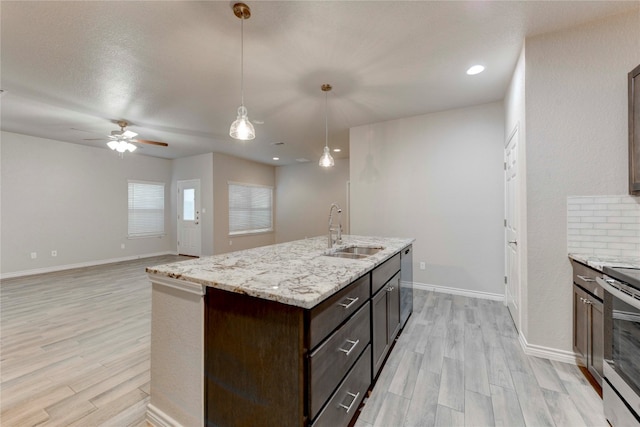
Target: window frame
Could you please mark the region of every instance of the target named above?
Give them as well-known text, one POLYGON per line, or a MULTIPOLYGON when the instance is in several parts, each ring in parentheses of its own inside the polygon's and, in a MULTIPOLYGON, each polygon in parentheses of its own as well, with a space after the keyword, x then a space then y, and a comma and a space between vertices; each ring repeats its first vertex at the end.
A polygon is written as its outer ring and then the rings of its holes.
POLYGON ((227 181, 227 188, 228 210, 228 236, 230 237, 247 236, 252 235, 269 234, 274 232, 274 187, 272 186, 248 183, 232 181, 227 181), (231 186, 237 186, 249 188, 253 188, 268 189, 270 193, 270 223, 269 228, 254 229, 250 229, 238 231, 231 231, 232 219, 231 192, 231 186))
MULTIPOLYGON (((166 183, 157 181, 149 181, 133 179, 127 179, 127 238, 130 239, 156 238, 166 236, 166 211, 167 213, 166 204, 166 183), (141 185, 153 185, 158 187, 162 187, 162 210, 161 214, 162 222, 162 231, 156 230, 149 232, 131 232, 131 213, 136 209, 132 209, 129 204, 131 199, 130 189, 132 184, 135 186, 136 184, 141 185)), ((154 211, 158 211, 160 209, 154 209, 154 211)))

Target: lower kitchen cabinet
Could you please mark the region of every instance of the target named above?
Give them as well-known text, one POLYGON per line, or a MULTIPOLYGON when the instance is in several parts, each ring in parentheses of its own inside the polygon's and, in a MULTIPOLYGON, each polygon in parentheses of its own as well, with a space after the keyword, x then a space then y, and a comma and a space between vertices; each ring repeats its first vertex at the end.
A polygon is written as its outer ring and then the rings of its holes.
POLYGON ((400 283, 400 274, 398 273, 389 280, 372 298, 372 332, 373 354, 373 377, 376 378, 380 370, 395 338, 400 330, 400 297, 399 293, 400 283))
POLYGON ((594 280, 598 276, 602 277, 602 273, 581 264, 574 262, 573 306, 573 344, 574 350, 581 362, 587 369, 597 383, 602 387, 603 369, 604 345, 603 304, 602 298, 603 291, 594 280))
POLYGON ((205 347, 204 362, 205 384, 205 425, 220 426, 284 427, 289 426, 337 427, 349 425, 382 366, 400 329, 400 257, 398 253, 311 309, 307 309, 208 287, 205 297, 205 347))

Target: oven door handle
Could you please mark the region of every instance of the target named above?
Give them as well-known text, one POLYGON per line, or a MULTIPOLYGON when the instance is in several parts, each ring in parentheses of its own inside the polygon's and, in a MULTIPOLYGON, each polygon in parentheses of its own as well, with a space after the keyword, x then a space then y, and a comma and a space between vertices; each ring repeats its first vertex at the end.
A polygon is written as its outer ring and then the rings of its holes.
POLYGON ((640 310, 640 301, 630 296, 616 288, 610 284, 602 278, 596 276, 596 282, 608 292, 617 298, 637 309, 640 310))

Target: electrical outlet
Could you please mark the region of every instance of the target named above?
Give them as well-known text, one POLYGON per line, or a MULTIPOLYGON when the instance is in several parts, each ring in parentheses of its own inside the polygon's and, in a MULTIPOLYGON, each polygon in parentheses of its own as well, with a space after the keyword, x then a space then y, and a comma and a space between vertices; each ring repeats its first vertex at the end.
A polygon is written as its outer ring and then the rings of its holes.
POLYGON ((51 256, 53 257, 57 257, 57 250, 52 250, 51 252, 51 256))
POLYGON ((229 240, 229 245, 232 246, 232 240, 229 240))
POLYGON ((30 255, 31 259, 36 259, 37 257, 37 253, 35 252, 31 252, 30 255))
POLYGON ((420 268, 420 270, 425 270, 426 268, 426 263, 424 262, 420 262, 419 266, 420 268))
POLYGON ((123 242, 121 245, 121 249, 125 249, 125 245, 123 242))

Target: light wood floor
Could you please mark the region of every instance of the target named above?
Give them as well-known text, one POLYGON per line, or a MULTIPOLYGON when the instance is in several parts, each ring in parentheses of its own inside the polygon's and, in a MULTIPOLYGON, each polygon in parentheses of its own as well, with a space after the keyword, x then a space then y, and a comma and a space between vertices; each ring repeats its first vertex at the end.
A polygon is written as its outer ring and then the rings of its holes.
POLYGON ((0 284, 0 388, 0 423, 2 427, 47 425, 56 426, 145 426, 144 417, 149 394, 151 286, 144 271, 145 267, 174 261, 185 257, 166 256, 6 280, 0 284))
POLYGON ((386 427, 421 426, 609 426, 604 417, 601 399, 585 378, 577 366, 524 355, 520 345, 513 323, 505 306, 498 302, 432 292, 418 291, 414 293, 414 312, 398 341, 358 419, 356 427, 382 426, 386 427))
MULTIPOLYGON (((143 267, 175 261, 179 257, 168 256, 1 281, 0 293, 0 423, 3 427, 47 425, 58 426, 145 426, 144 415, 149 393, 149 355, 151 292, 143 267)), ((505 307, 501 303, 423 291, 415 291, 415 311, 395 347, 357 421, 357 427, 381 426, 386 427, 443 425, 512 426, 605 426, 601 401, 577 367, 524 355, 505 307)))

